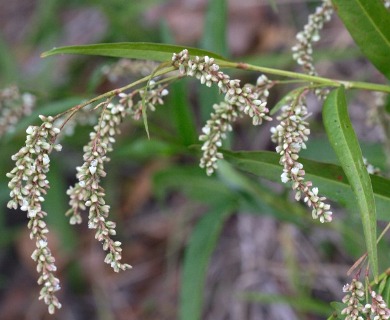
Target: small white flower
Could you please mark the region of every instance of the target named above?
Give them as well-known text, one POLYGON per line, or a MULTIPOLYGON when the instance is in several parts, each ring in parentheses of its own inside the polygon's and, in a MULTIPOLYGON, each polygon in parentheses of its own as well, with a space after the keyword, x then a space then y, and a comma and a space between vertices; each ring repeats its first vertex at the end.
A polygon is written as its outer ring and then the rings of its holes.
POLYGON ((31 218, 35 218, 37 214, 37 210, 32 210, 28 211, 28 216, 31 220, 31 218))
POLYGON ((96 166, 92 166, 92 164, 89 168, 89 173, 90 171, 91 175, 94 175, 95 174, 97 169, 96 166))
POLYGON ((40 248, 42 248, 42 249, 47 247, 47 241, 43 240, 39 240, 39 242, 38 243, 40 248))
POLYGON ((283 183, 287 183, 290 179, 289 180, 288 174, 287 172, 283 172, 281 175, 281 180, 283 183))
POLYGON ((98 163, 99 162, 95 159, 91 161, 91 165, 92 167, 96 167, 98 163))
POLYGON ((298 175, 299 171, 299 168, 298 167, 294 167, 291 169, 291 173, 295 175, 298 175))
POLYGON ((50 159, 48 155, 46 154, 44 154, 42 160, 42 161, 45 166, 49 164, 50 163, 50 159))
POLYGON ((32 135, 34 133, 35 129, 35 127, 34 126, 30 126, 26 129, 26 133, 30 135, 32 135))

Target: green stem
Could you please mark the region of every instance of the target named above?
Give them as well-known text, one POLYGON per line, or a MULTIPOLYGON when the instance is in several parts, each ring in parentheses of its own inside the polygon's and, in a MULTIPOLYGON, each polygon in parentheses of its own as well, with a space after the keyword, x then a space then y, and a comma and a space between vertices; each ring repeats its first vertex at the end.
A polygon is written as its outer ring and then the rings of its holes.
POLYGON ((384 279, 387 279, 385 278, 389 277, 390 273, 390 268, 388 268, 388 269, 378 276, 378 279, 376 283, 374 280, 369 283, 371 285, 369 286, 374 286, 378 284, 378 283, 384 279))
MULTIPOLYGON (((95 97, 72 108, 69 109, 55 116, 54 119, 57 119, 66 114, 72 112, 71 117, 74 113, 88 105, 105 98, 110 98, 116 95, 142 83, 148 81, 151 77, 151 75, 150 75, 129 84, 123 87, 109 91, 105 93, 95 97)), ((168 73, 172 71, 177 70, 173 67, 169 67, 169 68, 162 69, 157 72, 153 73, 153 77, 168 73)))
POLYGON ((239 63, 226 61, 222 61, 220 67, 226 68, 245 69, 243 70, 258 71, 264 73, 302 80, 332 87, 338 87, 343 86, 347 89, 360 89, 372 91, 376 91, 390 93, 390 86, 386 85, 376 84, 363 82, 359 82, 339 80, 332 79, 323 77, 313 76, 305 74, 294 72, 277 69, 258 66, 245 63, 239 63))

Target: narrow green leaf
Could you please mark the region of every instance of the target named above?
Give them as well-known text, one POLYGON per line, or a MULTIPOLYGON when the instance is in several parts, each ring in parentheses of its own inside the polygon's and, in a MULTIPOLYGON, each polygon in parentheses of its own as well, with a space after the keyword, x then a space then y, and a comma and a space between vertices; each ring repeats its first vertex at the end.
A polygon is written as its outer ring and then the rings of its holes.
POLYGON ((390 14, 384 5, 382 0, 332 0, 338 14, 354 40, 360 49, 379 71, 383 73, 390 80, 390 65, 389 61, 390 53, 390 14))
POLYGON ((0 81, 4 87, 4 85, 16 82, 19 74, 17 64, 15 60, 15 56, 12 54, 11 50, 8 45, 4 40, 2 34, 0 34, 0 68, 1 72, 0 77, 0 81))
MULTIPOLYGON (((323 163, 311 160, 300 158, 300 162, 303 164, 306 173, 305 176, 307 180, 313 181, 313 184, 319 188, 320 193, 344 206, 354 208, 356 201, 353 192, 346 176, 341 167, 333 164, 323 163)), ((249 152, 235 152, 222 150, 225 159, 239 169, 272 181, 280 182, 280 176, 282 172, 279 162, 280 156, 274 152, 263 151, 249 152)), ((390 207, 390 180, 382 177, 372 175, 371 178, 377 208, 378 218, 384 221, 390 221, 390 216, 388 208, 390 207)))
POLYGON ((183 144, 188 146, 197 142, 196 126, 194 122, 195 116, 192 111, 187 94, 187 89, 188 82, 184 81, 178 81, 180 82, 175 82, 170 85, 170 94, 168 95, 169 103, 168 103, 172 108, 172 116, 179 138, 183 144))
POLYGON ((129 142, 121 144, 118 148, 113 151, 112 156, 113 159, 123 160, 128 161, 129 158, 135 161, 145 161, 156 158, 157 154, 159 158, 175 156, 179 153, 183 154, 188 150, 181 145, 171 142, 166 142, 162 140, 156 139, 149 139, 142 137, 129 142))
MULTIPOLYGON (((228 52, 227 37, 226 29, 227 25, 228 10, 226 0, 209 0, 207 11, 203 28, 204 32, 201 44, 203 48, 226 56, 228 52)), ((221 96, 218 88, 214 86, 210 88, 199 84, 199 91, 198 95, 201 109, 200 112, 202 122, 206 122, 210 118, 210 114, 213 110, 212 105, 222 100, 222 96, 221 96)))
POLYGON ((181 165, 180 167, 170 167, 159 172, 154 175, 153 180, 154 190, 158 197, 161 197, 173 189, 182 192, 190 198, 207 204, 214 205, 234 199, 238 198, 233 192, 220 181, 206 176, 203 170, 197 167, 191 166, 185 166, 181 165))
POLYGON ((345 319, 344 315, 341 315, 342 310, 345 308, 345 304, 341 302, 335 301, 334 301, 330 303, 330 306, 333 308, 334 312, 333 313, 330 317, 329 316, 327 320, 332 320, 345 319))
POLYGON ((245 204, 249 204, 248 208, 261 212, 267 212, 263 214, 269 214, 281 221, 286 221, 297 225, 302 226, 307 217, 306 210, 299 206, 285 199, 279 194, 272 191, 264 187, 256 181, 252 180, 241 172, 238 171, 226 161, 222 160, 218 162, 218 169, 217 173, 226 186, 232 190, 232 193, 239 194, 238 199, 245 204))
POLYGON ((226 0, 212 0, 208 2, 208 6, 205 19, 203 39, 202 40, 202 47, 206 49, 220 54, 224 56, 228 56, 227 34, 226 29, 227 31, 228 8, 226 0))
POLYGON ((215 248, 225 220, 234 212, 235 204, 230 201, 221 203, 205 214, 197 224, 192 234, 185 254, 180 293, 179 319, 184 320, 197 320, 202 319, 203 295, 208 263, 215 248))
POLYGON ((390 303, 390 277, 387 277, 386 279, 386 283, 382 296, 387 305, 389 305, 390 303))
POLYGON ((189 50, 190 55, 207 56, 215 58, 216 63, 226 61, 226 59, 219 55, 208 51, 195 48, 181 46, 156 43, 138 42, 127 42, 125 43, 109 43, 95 44, 76 46, 69 46, 57 48, 42 53, 41 57, 46 57, 59 54, 72 54, 93 55, 135 59, 163 61, 171 61, 173 53, 177 53, 185 49, 189 50))
POLYGON ((367 250, 372 271, 375 278, 378 276, 378 263, 376 241, 376 211, 374 195, 370 177, 363 162, 363 158, 359 143, 349 118, 344 88, 341 87, 331 92, 324 103, 323 112, 323 120, 328 137, 343 169, 354 192, 361 216, 367 250))
POLYGON ((383 291, 385 287, 387 279, 387 277, 384 277, 380 282, 378 286, 378 288, 376 292, 381 295, 382 295, 383 298, 383 291))

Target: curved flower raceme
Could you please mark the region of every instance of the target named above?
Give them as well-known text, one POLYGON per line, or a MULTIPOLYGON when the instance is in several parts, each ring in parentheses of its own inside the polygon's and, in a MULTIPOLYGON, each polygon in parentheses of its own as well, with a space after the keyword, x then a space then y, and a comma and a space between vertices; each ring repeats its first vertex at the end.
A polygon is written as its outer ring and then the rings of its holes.
POLYGON ((48 246, 47 239, 48 230, 44 218, 47 214, 42 208, 42 203, 49 187, 49 183, 46 177, 50 164, 50 160, 49 156, 53 149, 57 151, 61 151, 61 145, 55 143, 56 138, 60 131, 59 129, 53 126, 53 118, 49 117, 39 116, 43 122, 41 126, 31 126, 26 130, 27 134, 25 146, 20 149, 12 158, 16 164, 15 168, 6 175, 11 179, 8 185, 11 190, 11 199, 8 203, 8 207, 15 209, 19 208, 23 211, 26 211, 29 219, 28 227, 31 231, 30 238, 35 240, 36 244, 36 248, 32 255, 32 259, 37 262, 37 271, 41 274, 38 280, 38 284, 42 286, 40 293, 40 297, 48 306, 49 313, 53 314, 56 308, 61 308, 61 305, 55 293, 60 289, 60 283, 54 274, 57 269, 55 265, 55 260, 48 246))
POLYGON ((303 31, 299 32, 296 36, 298 43, 292 48, 294 61, 295 59, 298 64, 302 66, 307 73, 314 76, 318 75, 313 63, 313 43, 320 41, 320 35, 319 33, 323 27, 324 23, 329 22, 333 13, 333 8, 332 4, 330 0, 324 0, 321 6, 317 7, 315 13, 309 15, 308 22, 304 27, 303 31))
POLYGON ((387 305, 382 296, 378 294, 369 287, 371 301, 363 305, 365 298, 365 291, 364 286, 361 282, 354 278, 350 284, 346 284, 343 288, 343 292, 348 293, 343 297, 342 301, 346 306, 341 312, 342 315, 345 315, 345 320, 361 320, 368 319, 381 320, 385 320, 390 319, 390 310, 387 305))
POLYGON ((289 105, 282 106, 282 114, 276 118, 281 122, 278 126, 271 128, 271 138, 274 143, 277 143, 276 152, 281 155, 280 163, 283 167, 283 172, 281 176, 282 183, 286 183, 292 181, 292 188, 296 191, 295 198, 298 202, 302 198, 307 205, 312 208, 312 215, 314 219, 318 218, 322 223, 332 221, 332 213, 330 210, 330 205, 325 203, 326 198, 318 195, 318 188, 312 186, 312 182, 304 180, 305 172, 303 166, 298 160, 300 150, 306 148, 305 142, 307 141, 310 130, 305 119, 308 114, 307 109, 300 97, 298 101, 294 101, 289 105))
POLYGON ((178 69, 181 74, 198 78, 202 84, 210 87, 214 84, 217 85, 221 93, 225 94, 224 101, 213 106, 214 112, 202 130, 203 134, 199 137, 203 144, 202 148, 203 154, 200 162, 200 166, 206 169, 206 174, 211 175, 217 168, 217 160, 223 158, 223 154, 217 151, 222 144, 222 139, 226 138, 226 132, 231 131, 233 122, 243 113, 247 114, 251 118, 254 125, 260 125, 264 120, 269 121, 273 119, 268 114, 269 110, 266 106, 269 92, 268 89, 274 84, 263 75, 259 77, 256 86, 250 85, 245 85, 241 88, 240 80, 232 79, 226 74, 219 70, 219 66, 214 63, 214 59, 207 56, 190 58, 188 50, 183 50, 182 52, 173 55, 172 64, 178 69))
POLYGON ((371 297, 371 303, 366 304, 364 307, 362 311, 363 313, 372 315, 374 320, 385 320, 390 319, 390 310, 382 296, 378 294, 374 291, 371 291, 370 295, 371 297))
MULTIPOLYGON (((302 66, 306 73, 313 76, 317 76, 318 74, 315 68, 313 61, 313 43, 320 41, 320 31, 322 30, 324 23, 328 22, 331 18, 334 10, 332 4, 330 0, 323 0, 322 5, 316 8, 315 13, 309 15, 308 22, 304 27, 303 31, 299 32, 296 36, 298 43, 292 47, 293 55, 293 59, 297 61, 298 64, 302 66)), ((316 89, 315 92, 318 97, 322 99, 327 95, 327 90, 321 89, 316 89)))
POLYGON ((100 184, 101 179, 106 175, 104 168, 104 163, 111 160, 106 154, 112 151, 115 140, 115 136, 120 133, 119 125, 121 124, 125 116, 129 115, 137 120, 141 117, 143 105, 150 110, 154 112, 156 104, 163 105, 163 98, 169 93, 164 85, 156 84, 153 80, 149 82, 148 90, 138 90, 131 93, 118 93, 119 103, 115 104, 107 102, 103 103, 104 107, 98 124, 94 127, 94 131, 90 135, 90 142, 84 148, 84 164, 76 168, 78 172, 77 177, 79 181, 75 186, 69 188, 67 193, 70 197, 70 203, 71 208, 67 213, 70 218, 70 224, 77 224, 82 223, 81 212, 88 208, 89 214, 89 228, 97 230, 95 236, 98 241, 103 242, 103 249, 108 252, 104 261, 111 266, 116 272, 131 268, 130 265, 121 263, 121 243, 110 238, 116 234, 115 228, 116 224, 112 221, 108 221, 109 207, 105 202, 105 190, 100 184), (142 98, 134 103, 134 96, 138 94, 142 98))
POLYGON ((173 55, 172 63, 179 71, 183 75, 194 77, 200 80, 201 83, 209 87, 213 84, 217 85, 221 92, 225 94, 225 102, 236 105, 239 109, 252 118, 254 126, 262 123, 263 120, 273 120, 268 115, 269 110, 266 107, 267 102, 259 99, 259 94, 253 91, 250 86, 241 88, 240 84, 240 80, 232 79, 226 74, 219 70, 219 66, 214 63, 214 59, 207 56, 203 57, 196 56, 194 59, 191 59, 187 50, 186 49, 181 52, 173 55))
POLYGON ((109 207, 104 201, 105 191, 100 184, 100 180, 107 174, 104 170, 104 163, 110 160, 106 154, 111 151, 115 140, 114 136, 119 133, 119 125, 122 121, 126 113, 125 107, 120 104, 116 105, 109 103, 103 111, 99 123, 94 127, 95 131, 90 134, 91 141, 84 148, 84 163, 81 167, 77 167, 77 177, 79 181, 74 187, 69 188, 67 192, 70 197, 70 204, 72 209, 66 214, 71 216, 70 221, 72 224, 81 223, 81 218, 80 211, 89 208, 89 228, 97 230, 95 236, 98 241, 103 242, 103 249, 109 252, 104 260, 116 271, 130 269, 130 265, 121 263, 121 243, 110 238, 116 234, 115 228, 117 224, 107 220, 109 212, 109 207))
POLYGON ((364 320, 360 315, 363 309, 362 301, 364 298, 364 288, 363 284, 359 281, 354 278, 350 284, 346 284, 343 288, 343 292, 348 294, 343 297, 342 302, 347 305, 341 312, 342 315, 346 315, 346 320, 364 320))
POLYGON ((202 130, 203 134, 199 138, 200 141, 204 142, 201 148, 203 152, 200 162, 200 167, 206 169, 207 175, 211 175, 217 168, 217 161, 223 158, 222 153, 218 152, 218 148, 222 146, 222 139, 226 139, 226 133, 232 130, 232 123, 235 122, 239 114, 237 107, 226 102, 222 102, 219 104, 214 104, 214 113, 211 114, 211 119, 208 120, 202 130))

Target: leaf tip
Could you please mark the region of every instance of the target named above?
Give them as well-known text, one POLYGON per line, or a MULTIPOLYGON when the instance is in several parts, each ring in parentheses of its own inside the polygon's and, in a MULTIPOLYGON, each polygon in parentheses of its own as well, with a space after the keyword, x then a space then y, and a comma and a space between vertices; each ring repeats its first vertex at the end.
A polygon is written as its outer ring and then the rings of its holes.
POLYGON ((46 51, 40 54, 41 59, 42 58, 45 58, 52 55, 52 51, 56 49, 57 48, 54 48, 48 51, 46 51))

